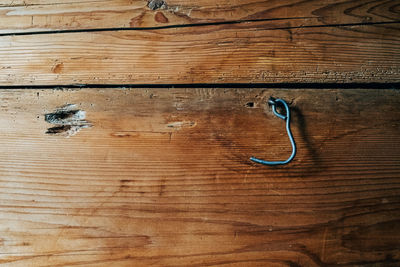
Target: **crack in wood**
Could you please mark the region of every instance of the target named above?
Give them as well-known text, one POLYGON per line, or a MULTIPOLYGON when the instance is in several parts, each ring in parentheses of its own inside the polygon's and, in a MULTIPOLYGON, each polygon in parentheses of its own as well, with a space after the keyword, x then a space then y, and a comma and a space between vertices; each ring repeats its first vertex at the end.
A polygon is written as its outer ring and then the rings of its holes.
MULTIPOLYGON (((96 32, 119 31, 135 31, 158 30, 173 29, 178 28, 201 27, 238 24, 251 23, 274 21, 294 20, 298 20, 315 18, 317 17, 284 17, 280 18, 258 19, 231 20, 216 22, 193 23, 185 24, 175 24, 159 26, 141 27, 121 27, 99 28, 76 29, 62 30, 50 30, 40 31, 20 32, 4 33, 0 33, 0 37, 3 36, 34 35, 45 34, 79 33, 80 32, 96 32)), ((356 23, 349 23, 327 24, 318 24, 298 26, 277 27, 265 28, 265 30, 284 30, 306 28, 315 28, 338 27, 366 26, 392 24, 400 24, 400 19, 395 21, 368 22, 356 23)))

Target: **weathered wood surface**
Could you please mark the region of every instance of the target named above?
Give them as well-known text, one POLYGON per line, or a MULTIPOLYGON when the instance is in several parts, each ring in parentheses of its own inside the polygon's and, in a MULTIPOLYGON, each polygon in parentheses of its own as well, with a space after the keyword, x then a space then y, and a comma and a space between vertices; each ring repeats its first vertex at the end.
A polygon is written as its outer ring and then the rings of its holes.
POLYGON ((357 26, 352 27, 304 28, 277 30, 265 30, 276 22, 259 22, 246 24, 210 26, 197 28, 168 29, 149 31, 130 31, 51 34, 47 35, 11 36, 0 37, 0 79, 2 85, 57 85, 80 84, 166 84, 207 83, 313 82, 400 82, 399 55, 400 30, 387 25, 357 26))
POLYGON ((400 108, 399 90, 272 90, 250 89, 86 89, 80 90, 0 90, 0 262, 12 266, 61 266, 65 265, 106 266, 110 265, 124 266, 141 265, 174 266, 224 265, 237 266, 314 266, 345 265, 395 266, 400 264, 400 108), (276 118, 264 103, 272 95, 290 101, 293 114, 292 128, 298 147, 297 157, 289 166, 267 167, 251 163, 248 158, 252 155, 267 159, 283 159, 291 152, 282 120, 276 118), (76 104, 78 109, 86 111, 86 120, 93 125, 70 137, 46 134, 47 129, 54 126, 44 121, 44 115, 66 104, 76 104))
POLYGON ((252 1, 203 1, 195 2, 191 1, 166 1, 169 8, 153 10, 147 7, 147 1, 110 1, 109 5, 102 1, 61 3, 46 1, 23 2, 14 1, 6 2, 0 9, 1 30, 3 34, 0 38, 0 85, 58 85, 81 84, 177 84, 200 83, 260 83, 303 82, 307 83, 324 82, 399 82, 400 40, 398 1, 252 1), (161 26, 153 20, 168 19, 169 28, 156 29, 122 30, 115 31, 116 27, 148 27, 161 26), (85 30, 108 27, 110 31, 92 32, 50 32, 46 34, 39 34, 34 31, 49 30, 85 30), (197 25, 193 24, 226 22, 241 21, 233 24, 197 25), (12 36, 18 31, 31 31, 29 35, 12 36))
POLYGON ((142 0, 96 0, 85 1, 81 0, 65 1, 44 0, 40 1, 22 1, 10 0, 0 2, 0 33, 30 32, 35 31, 58 30, 95 29, 102 28, 153 27, 208 23, 216 23, 234 21, 239 21, 277 19, 288 20, 284 23, 294 26, 326 25, 348 23, 375 23, 400 21, 399 1, 395 0, 390 1, 384 0, 373 1, 367 0, 350 1, 324 0, 302 1, 298 0, 276 1, 243 0, 239 1, 223 0, 218 1, 210 0, 199 0, 195 1, 183 0, 154 0, 150 1, 142 0), (157 7, 156 3, 160 3, 157 7))

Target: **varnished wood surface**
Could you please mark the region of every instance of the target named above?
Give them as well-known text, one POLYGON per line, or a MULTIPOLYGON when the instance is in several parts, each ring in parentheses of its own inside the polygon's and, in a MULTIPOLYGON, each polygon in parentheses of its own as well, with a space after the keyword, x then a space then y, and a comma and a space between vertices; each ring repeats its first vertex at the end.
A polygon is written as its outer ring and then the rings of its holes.
POLYGON ((399 133, 400 99, 398 90, 280 90, 240 89, 107 89, 75 90, 0 90, 0 262, 8 266, 137 266, 144 265, 167 266, 321 266, 340 265, 397 266, 400 260, 400 186, 400 137, 399 133), (292 130, 298 146, 298 154, 290 166, 268 167, 250 163, 249 156, 256 156, 270 160, 285 158, 291 152, 282 121, 275 117, 265 103, 271 95, 289 100, 293 114, 292 130), (46 134, 47 129, 54 126, 44 120, 45 115, 67 104, 75 104, 77 109, 86 112, 86 119, 91 126, 70 137, 46 134))
POLYGON ((151 11, 147 1, 122 1, 74 1, 67 3, 53 1, 8 1, 0 7, 1 34, 0 39, 0 85, 59 85, 82 84, 182 84, 205 83, 292 83, 357 82, 366 83, 377 82, 382 83, 399 82, 400 43, 398 1, 207 1, 167 1, 167 7, 151 11), (12 35, 25 30, 29 35, 12 35), (168 28, 143 28, 148 27, 160 27, 161 23, 168 28))

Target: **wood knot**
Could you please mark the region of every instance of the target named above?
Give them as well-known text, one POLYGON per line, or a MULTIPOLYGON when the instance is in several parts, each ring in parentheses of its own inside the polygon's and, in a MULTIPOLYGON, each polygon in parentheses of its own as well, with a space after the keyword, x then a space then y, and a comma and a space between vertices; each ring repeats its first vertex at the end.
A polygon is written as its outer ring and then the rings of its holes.
POLYGON ((162 12, 157 12, 155 15, 155 21, 159 22, 160 23, 168 23, 169 20, 168 19, 162 12))
POLYGON ((63 67, 63 63, 59 63, 53 66, 55 67, 52 68, 52 72, 58 74, 62 71, 63 67))
POLYGON ((167 7, 166 3, 162 0, 150 0, 149 2, 148 0, 148 4, 147 6, 152 10, 156 10, 161 8, 164 9, 167 7))

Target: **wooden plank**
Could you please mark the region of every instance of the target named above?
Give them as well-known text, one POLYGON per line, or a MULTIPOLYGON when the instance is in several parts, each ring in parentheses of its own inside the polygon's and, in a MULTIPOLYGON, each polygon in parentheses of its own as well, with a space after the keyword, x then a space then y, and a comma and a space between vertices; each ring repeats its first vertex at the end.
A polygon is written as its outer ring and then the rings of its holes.
POLYGON ((136 84, 238 83, 335 82, 399 82, 399 15, 397 1, 289 1, 264 1, 246 0, 241 2, 200 0, 196 2, 184 0, 171 0, 157 10, 150 10, 148 1, 73 1, 65 2, 41 0, 37 1, 6 1, 0 8, 0 85, 136 84), (110 30, 102 32, 51 32, 55 30, 110 30), (31 35, 15 36, 9 35, 26 31, 31 35), (122 28, 131 28, 125 31, 114 31, 122 28), (45 29, 49 34, 37 34, 45 29), (161 27, 152 30, 142 27, 161 27))
POLYGON ((0 97, 0 262, 12 266, 56 266, 69 265, 102 266, 112 264, 120 266, 144 265, 171 266, 227 265, 238 266, 301 266, 360 265, 394 266, 400 264, 400 133, 400 99, 398 90, 287 90, 231 89, 86 89, 82 90, 0 90, 0 97), (292 130, 298 146, 298 154, 290 165, 279 167, 260 166, 249 161, 251 155, 267 159, 280 159, 289 155, 290 149, 282 121, 274 116, 264 102, 272 95, 290 101, 293 115, 292 130), (67 104, 75 104, 81 115, 74 117, 91 125, 70 137, 45 133, 54 124, 44 121, 45 115, 67 104))
POLYGON ((1 85, 49 85, 88 84, 176 84, 199 83, 259 83, 304 82, 400 82, 400 57, 399 43, 400 39, 400 29, 387 25, 369 25, 338 27, 283 27, 282 22, 268 21, 229 25, 212 25, 203 27, 179 28, 143 31, 125 31, 70 33, 20 36, 0 36, 0 75, 1 85))
POLYGON ((150 27, 205 23, 214 23, 230 21, 238 21, 260 19, 280 19, 287 18, 296 19, 287 23, 299 25, 322 25, 342 23, 367 23, 396 21, 400 20, 398 1, 394 0, 390 1, 384 0, 375 1, 365 0, 351 1, 323 0, 303 1, 297 0, 275 1, 244 0, 238 1, 224 0, 220 1, 204 0, 193 1, 185 0, 170 0, 166 1, 156 0, 149 1, 143 0, 123 0, 57 1, 51 0, 29 1, 11 1, 3 1, 0 5, 0 33, 10 33, 49 30, 63 30, 86 29, 132 27, 150 27), (165 3, 156 8, 155 2, 165 3))

